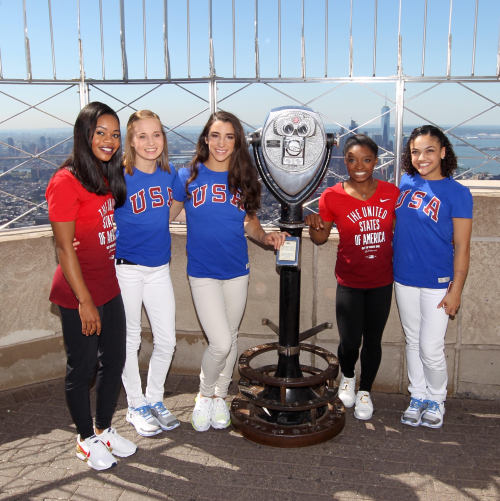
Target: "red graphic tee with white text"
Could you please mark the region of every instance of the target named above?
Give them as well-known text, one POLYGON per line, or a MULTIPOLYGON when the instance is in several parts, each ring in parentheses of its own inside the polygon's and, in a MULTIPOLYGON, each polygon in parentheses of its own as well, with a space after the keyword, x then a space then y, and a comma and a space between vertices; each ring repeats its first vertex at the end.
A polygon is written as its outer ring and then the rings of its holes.
POLYGON ((393 223, 395 215, 395 205, 400 191, 394 184, 378 180, 376 191, 368 200, 359 200, 346 193, 341 183, 326 189, 321 196, 319 204, 320 215, 324 221, 332 221, 336 224, 339 234, 339 242, 335 272, 337 280, 340 285, 355 288, 373 288, 388 285, 393 282, 392 263, 392 249, 393 223))
MULTIPOLYGON (((76 251, 84 280, 96 306, 100 306, 117 296, 120 292, 115 272, 114 261, 116 241, 114 225, 114 200, 111 194, 103 195, 97 195, 86 190, 68 169, 59 169, 51 179, 46 190, 46 196, 50 221, 59 222, 66 222, 75 221, 75 237, 80 243, 76 251)), ((66 308, 77 308, 79 303, 76 297, 64 276, 59 264, 53 279, 50 295, 50 301, 66 308)))

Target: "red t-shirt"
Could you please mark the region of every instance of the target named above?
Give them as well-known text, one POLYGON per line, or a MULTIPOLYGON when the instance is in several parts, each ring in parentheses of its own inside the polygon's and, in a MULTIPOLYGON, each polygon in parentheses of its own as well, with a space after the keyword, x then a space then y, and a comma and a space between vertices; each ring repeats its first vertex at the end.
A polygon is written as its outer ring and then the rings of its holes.
POLYGON ((338 248, 335 272, 338 283, 345 286, 355 288, 370 288, 381 287, 389 284, 393 281, 392 260, 392 250, 393 222, 395 214, 395 205, 400 191, 394 184, 378 180, 376 191, 369 199, 364 201, 356 199, 346 193, 341 182, 327 189, 322 193, 319 204, 320 215, 324 221, 333 221, 338 228, 340 239, 338 248))
MULTIPOLYGON (((81 243, 77 249, 77 254, 84 280, 96 307, 111 300, 120 293, 114 266, 115 244, 114 216, 114 200, 111 194, 99 195, 87 191, 68 169, 59 169, 51 179, 47 187, 46 196, 50 221, 59 222, 75 221, 75 238, 81 243)), ((79 303, 63 273, 61 268, 58 264, 53 280, 50 296, 50 301, 66 308, 77 308, 79 303)))

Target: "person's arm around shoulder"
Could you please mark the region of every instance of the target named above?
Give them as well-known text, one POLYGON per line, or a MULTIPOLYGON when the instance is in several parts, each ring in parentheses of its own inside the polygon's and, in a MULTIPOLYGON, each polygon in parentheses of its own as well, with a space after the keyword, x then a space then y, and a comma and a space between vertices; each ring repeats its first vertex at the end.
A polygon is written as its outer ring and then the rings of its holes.
POLYGON ((325 243, 328 239, 333 225, 333 221, 324 221, 319 214, 308 214, 305 218, 305 223, 309 228, 309 233, 311 240, 315 243, 319 245, 325 243))
POLYGON ((438 308, 443 307, 448 315, 453 316, 457 313, 461 302, 461 295, 468 272, 470 259, 470 244, 472 228, 472 219, 462 218, 453 218, 454 261, 454 274, 453 281, 442 301, 439 303, 438 308))
POLYGON ((55 239, 55 244, 59 262, 64 275, 79 302, 79 313, 82 325, 82 333, 85 335, 101 334, 101 322, 99 314, 84 280, 73 242, 75 231, 75 221, 61 222, 51 222, 53 232, 55 239))
POLYGON ((245 231, 250 238, 263 245, 273 247, 276 251, 282 246, 286 238, 289 234, 286 232, 275 231, 275 232, 266 233, 262 227, 256 214, 246 214, 244 223, 245 231))

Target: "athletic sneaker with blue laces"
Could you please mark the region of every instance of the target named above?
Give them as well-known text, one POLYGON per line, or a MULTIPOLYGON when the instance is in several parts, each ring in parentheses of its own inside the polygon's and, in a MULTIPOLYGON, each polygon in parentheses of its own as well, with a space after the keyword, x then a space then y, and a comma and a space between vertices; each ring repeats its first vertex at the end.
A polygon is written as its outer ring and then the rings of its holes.
POLYGON ((146 437, 154 436, 162 432, 161 426, 157 419, 152 415, 150 407, 145 405, 140 407, 134 408, 129 407, 126 416, 126 421, 133 425, 139 435, 146 437))
POLYGON ((441 403, 431 400, 425 400, 426 408, 422 416, 421 421, 421 425, 426 427, 433 428, 441 428, 443 423, 443 418, 445 411, 444 404, 442 401, 441 403))
POLYGON ((166 431, 175 429, 181 424, 177 419, 165 406, 161 400, 149 406, 151 413, 156 419, 160 425, 162 429, 166 431))
POLYGON ((401 417, 401 422, 404 424, 415 427, 418 427, 421 423, 422 416, 427 407, 426 401, 412 397, 410 403, 408 407, 404 412, 401 417))

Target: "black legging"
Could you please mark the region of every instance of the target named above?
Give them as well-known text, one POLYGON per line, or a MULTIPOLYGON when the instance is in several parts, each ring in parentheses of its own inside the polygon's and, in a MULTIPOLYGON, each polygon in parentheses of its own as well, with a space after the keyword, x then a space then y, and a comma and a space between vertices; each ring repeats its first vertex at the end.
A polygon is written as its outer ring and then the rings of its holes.
POLYGON ((340 339, 338 350, 338 356, 341 369, 345 377, 354 378, 354 368, 359 355, 359 349, 363 340, 361 355, 361 373, 359 391, 370 391, 378 370, 382 357, 381 341, 384 328, 390 311, 392 296, 392 284, 382 287, 367 289, 359 289, 338 285, 336 295, 336 316, 340 339))
POLYGON ((96 375, 96 410, 95 427, 99 429, 105 429, 110 426, 120 389, 122 372, 125 360, 126 335, 125 316, 121 294, 98 308, 102 324, 101 335, 83 336, 80 317, 77 309, 71 309, 60 307, 62 322, 63 335, 67 356, 67 362, 65 384, 65 390, 67 403, 71 416, 82 439, 89 437, 94 434, 89 392, 92 381, 96 375))

